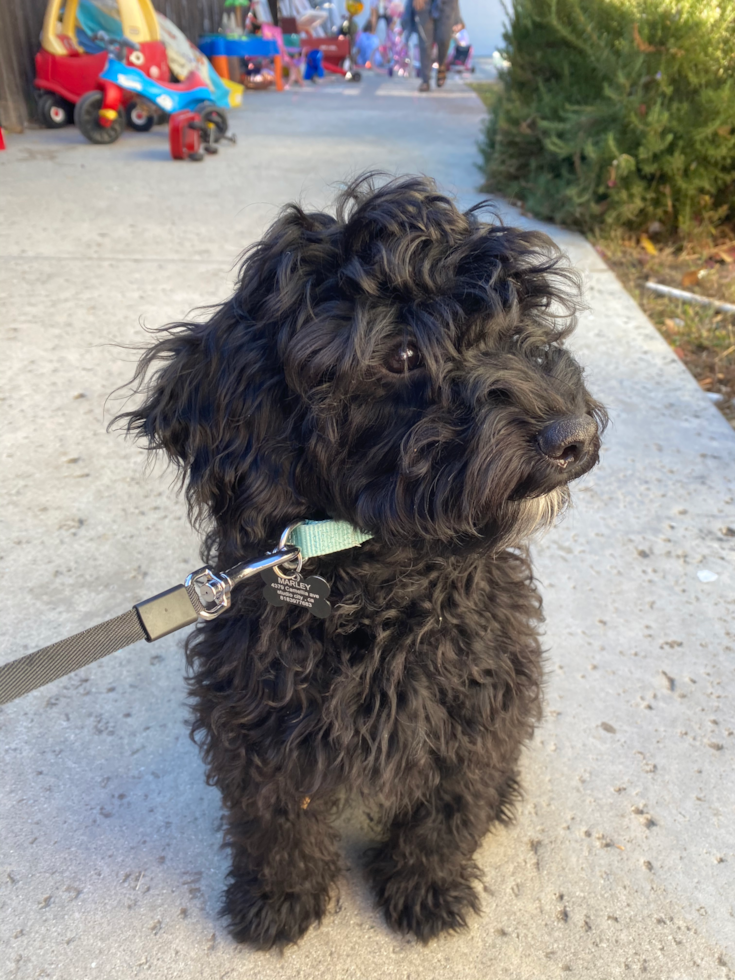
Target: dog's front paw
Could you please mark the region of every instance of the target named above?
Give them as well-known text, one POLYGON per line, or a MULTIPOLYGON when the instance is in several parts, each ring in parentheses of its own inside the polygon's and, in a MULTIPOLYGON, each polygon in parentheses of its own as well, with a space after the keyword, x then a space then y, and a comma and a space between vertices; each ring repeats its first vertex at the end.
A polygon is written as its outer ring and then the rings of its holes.
POLYGON ((314 923, 319 921, 326 912, 330 899, 329 891, 285 891, 269 893, 264 890, 256 876, 244 874, 233 874, 226 890, 222 912, 229 920, 229 929, 236 942, 246 943, 262 951, 297 942, 314 923))
POLYGON ((469 862, 450 872, 445 869, 396 865, 388 854, 376 855, 371 861, 369 871, 377 889, 378 904, 382 909, 388 924, 398 932, 415 935, 421 942, 426 943, 444 932, 455 932, 467 927, 467 920, 469 912, 480 913, 480 902, 471 882, 478 877, 476 866, 469 862))

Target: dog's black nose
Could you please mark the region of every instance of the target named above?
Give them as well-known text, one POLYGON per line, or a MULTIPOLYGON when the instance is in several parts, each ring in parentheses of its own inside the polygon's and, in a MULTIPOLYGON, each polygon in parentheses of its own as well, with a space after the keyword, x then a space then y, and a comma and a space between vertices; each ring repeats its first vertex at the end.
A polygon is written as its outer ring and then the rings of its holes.
POLYGON ((587 455, 598 433, 597 422, 589 415, 563 418, 548 425, 537 435, 538 446, 545 456, 563 469, 570 465, 580 463, 587 455))

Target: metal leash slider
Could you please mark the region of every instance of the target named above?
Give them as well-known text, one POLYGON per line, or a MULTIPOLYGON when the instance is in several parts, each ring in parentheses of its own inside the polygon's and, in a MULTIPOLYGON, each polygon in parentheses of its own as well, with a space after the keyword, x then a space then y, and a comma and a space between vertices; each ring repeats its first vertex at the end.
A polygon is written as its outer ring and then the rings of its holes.
POLYGON ((179 585, 139 603, 134 606, 146 635, 146 639, 151 642, 194 623, 199 619, 213 620, 231 606, 231 591, 243 581, 259 574, 266 569, 296 562, 297 570, 301 567, 301 554, 296 546, 279 543, 279 547, 269 555, 253 561, 243 562, 224 572, 216 573, 206 566, 191 573, 185 580, 185 585, 179 585), (192 591, 198 603, 192 598, 192 591))

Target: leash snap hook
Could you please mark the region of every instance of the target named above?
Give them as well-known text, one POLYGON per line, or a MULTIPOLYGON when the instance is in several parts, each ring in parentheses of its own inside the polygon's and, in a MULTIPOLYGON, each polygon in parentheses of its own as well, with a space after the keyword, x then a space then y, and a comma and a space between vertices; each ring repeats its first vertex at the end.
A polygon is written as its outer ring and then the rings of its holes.
POLYGON ((207 620, 213 620, 229 607, 231 603, 232 582, 226 573, 218 575, 206 566, 189 574, 185 581, 185 586, 189 588, 193 587, 203 608, 198 612, 201 618, 207 620))
POLYGON ((300 550, 296 546, 288 544, 288 537, 295 527, 302 522, 294 522, 283 531, 277 548, 266 557, 242 563, 224 572, 216 573, 206 566, 195 571, 188 575, 185 581, 186 588, 196 592, 201 608, 198 612, 199 617, 205 620, 213 620, 230 607, 232 589, 244 581, 272 567, 280 578, 293 578, 300 572, 303 560, 300 550), (280 571, 281 564, 288 569, 288 574, 280 571))

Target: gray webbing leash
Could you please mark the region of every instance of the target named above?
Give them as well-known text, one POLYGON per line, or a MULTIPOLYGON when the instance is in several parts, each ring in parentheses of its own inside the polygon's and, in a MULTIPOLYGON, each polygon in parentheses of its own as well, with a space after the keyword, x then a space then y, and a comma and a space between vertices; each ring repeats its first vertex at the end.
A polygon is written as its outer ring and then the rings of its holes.
POLYGON ((144 638, 145 632, 135 610, 131 609, 127 612, 56 643, 47 646, 0 667, 0 704, 5 704, 31 691, 144 638))
POLYGON ((283 533, 277 549, 266 557, 249 562, 243 562, 223 573, 216 574, 206 567, 191 573, 186 582, 134 605, 132 609, 114 618, 0 666, 0 704, 4 704, 142 639, 151 642, 194 623, 199 619, 212 620, 230 606, 232 588, 265 570, 296 560, 300 570, 302 557, 299 547, 287 543, 291 525, 283 533))

